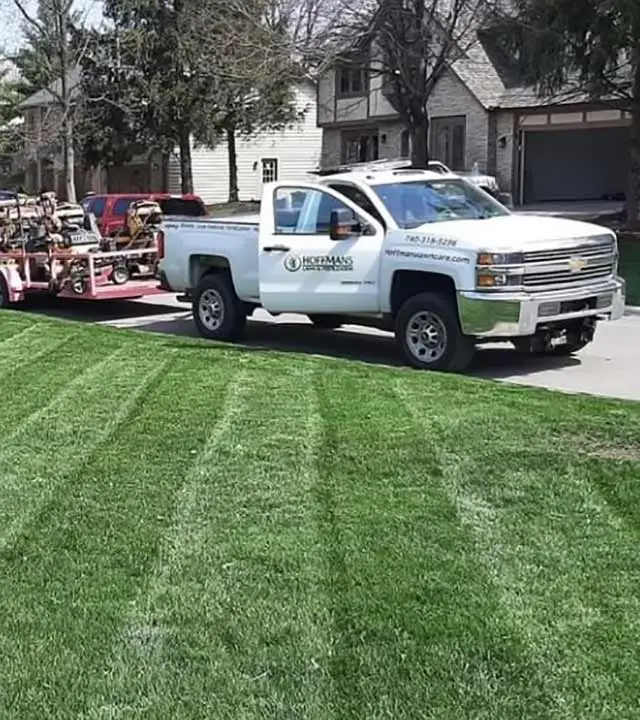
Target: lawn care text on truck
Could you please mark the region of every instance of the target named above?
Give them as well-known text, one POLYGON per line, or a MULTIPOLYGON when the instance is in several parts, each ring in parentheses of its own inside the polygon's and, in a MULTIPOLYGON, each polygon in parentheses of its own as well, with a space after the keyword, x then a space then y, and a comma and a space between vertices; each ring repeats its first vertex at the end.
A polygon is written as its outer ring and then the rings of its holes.
POLYGON ((478 343, 508 340, 522 351, 561 354, 577 352, 592 340, 598 320, 617 320, 624 312, 624 281, 617 276, 617 241, 614 233, 599 226, 565 219, 512 214, 492 197, 463 178, 423 170, 386 168, 379 165, 323 177, 316 183, 273 183, 265 187, 260 216, 234 219, 166 218, 161 243, 160 277, 163 288, 183 294, 192 302, 195 324, 203 337, 230 341, 241 337, 247 318, 259 306, 275 315, 288 312, 307 314, 317 328, 332 329, 349 322, 393 330, 405 359, 416 368, 461 371, 468 367, 478 343))

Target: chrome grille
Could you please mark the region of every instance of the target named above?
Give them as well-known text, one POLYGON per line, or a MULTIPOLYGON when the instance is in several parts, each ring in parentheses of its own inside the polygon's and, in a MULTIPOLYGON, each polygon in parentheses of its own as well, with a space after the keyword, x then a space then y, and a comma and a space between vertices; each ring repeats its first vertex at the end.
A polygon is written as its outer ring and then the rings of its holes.
POLYGON ((562 248, 527 252, 522 253, 525 264, 543 262, 567 261, 576 256, 587 258, 600 255, 613 254, 615 250, 615 242, 609 235, 596 242, 576 245, 562 248))
POLYGON ((523 288, 537 290, 563 288, 583 285, 605 279, 615 272, 616 241, 607 235, 590 242, 584 242, 571 246, 545 250, 524 252, 524 263, 523 288))

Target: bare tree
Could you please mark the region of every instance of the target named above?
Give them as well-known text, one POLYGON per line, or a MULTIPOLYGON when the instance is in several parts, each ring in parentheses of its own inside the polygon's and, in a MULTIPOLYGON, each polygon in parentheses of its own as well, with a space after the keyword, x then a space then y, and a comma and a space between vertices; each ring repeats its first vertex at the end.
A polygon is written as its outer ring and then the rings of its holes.
POLYGON ((478 40, 477 34, 492 11, 496 0, 306 0, 301 4, 292 0, 272 0, 296 20, 292 41, 298 53, 317 74, 321 75, 331 67, 356 67, 369 78, 380 78, 383 93, 410 133, 412 162, 419 167, 425 167, 429 160, 428 141, 429 116, 428 102, 437 83, 448 68, 465 58, 478 40))
MULTIPOLYGON (((31 38, 40 38, 52 46, 53 58, 42 54, 37 61, 43 63, 43 75, 50 74, 51 68, 55 67, 58 77, 44 89, 43 105, 45 112, 44 124, 39 124, 37 147, 61 148, 66 199, 72 202, 76 201, 74 148, 74 117, 78 80, 75 76, 77 67, 85 50, 78 24, 80 16, 74 9, 74 0, 40 0, 46 4, 46 12, 42 12, 42 3, 38 7, 39 12, 31 12, 24 0, 3 0, 17 10, 31 38)), ((28 141, 36 140, 27 136, 28 141)))

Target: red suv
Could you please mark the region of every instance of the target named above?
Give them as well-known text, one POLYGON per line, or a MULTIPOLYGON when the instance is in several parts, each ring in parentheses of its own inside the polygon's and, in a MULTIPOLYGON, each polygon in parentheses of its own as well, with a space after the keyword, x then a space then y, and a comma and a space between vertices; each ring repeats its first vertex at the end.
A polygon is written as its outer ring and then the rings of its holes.
POLYGON ((193 195, 174 195, 162 193, 132 193, 128 194, 101 194, 89 195, 81 200, 81 204, 85 211, 93 213, 96 218, 99 229, 103 237, 107 237, 123 228, 125 224, 127 211, 131 203, 138 200, 153 200, 159 203, 164 215, 174 215, 194 217, 202 217, 208 214, 205 204, 200 197, 193 195))

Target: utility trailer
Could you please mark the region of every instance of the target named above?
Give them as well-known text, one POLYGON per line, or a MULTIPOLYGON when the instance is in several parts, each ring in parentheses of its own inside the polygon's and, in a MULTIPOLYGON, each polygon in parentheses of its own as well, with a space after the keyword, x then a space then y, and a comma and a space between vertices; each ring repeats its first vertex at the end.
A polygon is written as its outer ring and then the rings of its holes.
POLYGON ((27 295, 37 293, 63 298, 91 300, 131 300, 164 292, 159 286, 158 280, 154 277, 140 279, 114 276, 123 261, 135 262, 139 258, 147 258, 153 250, 146 248, 111 252, 72 253, 65 249, 57 249, 46 252, 30 252, 19 250, 0 253, 0 308, 11 306, 24 300, 27 295), (51 279, 34 279, 34 268, 52 267, 51 279))
POLYGON ((150 201, 135 201, 127 211, 127 227, 113 238, 101 238, 94 217, 78 205, 57 202, 54 193, 45 193, 28 205, 17 198, 0 203, 0 307, 7 307, 23 301, 28 294, 36 293, 65 298, 93 300, 130 300, 161 293, 156 275, 158 259, 157 233, 161 212, 157 203, 150 201))

